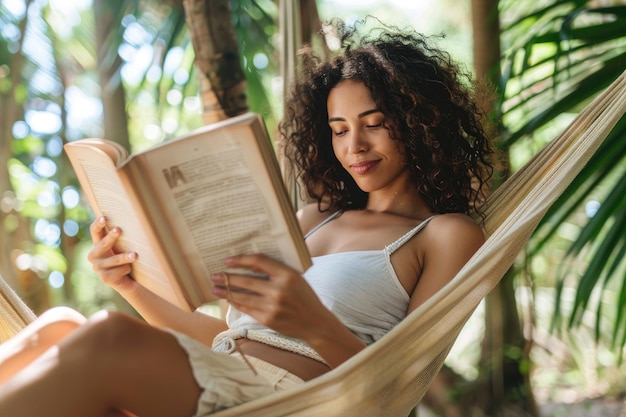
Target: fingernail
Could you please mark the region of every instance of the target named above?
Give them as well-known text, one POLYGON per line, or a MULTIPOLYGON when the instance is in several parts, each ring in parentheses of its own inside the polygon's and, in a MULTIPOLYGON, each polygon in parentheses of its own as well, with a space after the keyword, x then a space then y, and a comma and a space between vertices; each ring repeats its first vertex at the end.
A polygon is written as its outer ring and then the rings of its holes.
POLYGON ((211 275, 211 280, 216 283, 220 283, 224 281, 223 276, 223 274, 219 273, 215 273, 211 275))
POLYGON ((128 253, 127 256, 129 259, 136 259, 137 257, 137 253, 133 252, 130 253, 128 253))
POLYGON ((100 216, 102 217, 99 217, 98 222, 101 224, 105 224, 106 222, 106 218, 104 216, 100 216))

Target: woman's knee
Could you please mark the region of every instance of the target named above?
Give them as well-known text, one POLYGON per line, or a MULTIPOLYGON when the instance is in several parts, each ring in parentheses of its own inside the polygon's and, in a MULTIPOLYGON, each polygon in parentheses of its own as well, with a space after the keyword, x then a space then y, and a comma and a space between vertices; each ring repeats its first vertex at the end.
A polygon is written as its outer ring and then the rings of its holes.
POLYGON ((5 380, 30 363, 52 347, 58 344, 78 328, 86 321, 85 317, 74 310, 64 307, 55 307, 45 312, 13 338, 2 344, 0 352, 0 380, 5 380))
POLYGON ((154 357, 165 338, 164 333, 141 320, 121 312, 99 312, 90 317, 77 334, 76 338, 71 341, 68 352, 79 367, 87 368, 102 381, 117 381, 123 386, 127 386, 118 381, 120 377, 135 381, 144 374, 138 375, 137 370, 155 364, 154 357))
POLYGON ((137 347, 145 337, 146 330, 148 331, 149 325, 142 321, 125 313, 110 311, 100 311, 89 317, 84 326, 85 330, 84 336, 89 339, 96 348, 105 352, 122 352, 125 347, 137 347))
POLYGON ((49 309, 40 315, 38 319, 40 321, 47 322, 60 321, 73 322, 71 323, 81 324, 85 322, 86 318, 82 314, 75 310, 71 308, 63 306, 57 306, 49 309))
POLYGON ((86 322, 86 318, 77 311, 67 307, 60 306, 54 307, 41 314, 32 325, 30 333, 36 335, 39 344, 43 346, 54 344, 62 339, 86 322))

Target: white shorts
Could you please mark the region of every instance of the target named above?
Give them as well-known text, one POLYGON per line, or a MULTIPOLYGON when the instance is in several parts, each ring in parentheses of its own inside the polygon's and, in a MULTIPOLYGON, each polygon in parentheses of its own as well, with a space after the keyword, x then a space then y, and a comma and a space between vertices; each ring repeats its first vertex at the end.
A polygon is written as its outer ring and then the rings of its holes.
POLYGON ((202 417, 217 411, 228 408, 277 392, 289 389, 304 383, 302 379, 281 368, 262 360, 249 356, 245 357, 257 373, 257 376, 239 353, 235 352, 231 354, 214 351, 204 344, 184 334, 168 329, 167 331, 175 336, 181 346, 186 351, 195 378, 198 384, 203 390, 198 402, 198 407, 193 417, 202 417))

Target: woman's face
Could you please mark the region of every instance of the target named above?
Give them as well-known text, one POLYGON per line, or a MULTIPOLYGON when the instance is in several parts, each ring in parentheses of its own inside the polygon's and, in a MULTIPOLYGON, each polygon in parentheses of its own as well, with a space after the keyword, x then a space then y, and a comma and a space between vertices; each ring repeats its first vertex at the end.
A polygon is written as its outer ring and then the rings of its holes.
POLYGON ((385 123, 385 116, 377 107, 369 91, 362 82, 350 80, 343 80, 330 91, 327 102, 327 107, 332 137, 332 144, 335 155, 343 167, 353 178, 361 190, 370 193, 391 187, 408 186, 409 174, 404 165, 404 158, 400 143, 390 138, 388 127, 385 123))

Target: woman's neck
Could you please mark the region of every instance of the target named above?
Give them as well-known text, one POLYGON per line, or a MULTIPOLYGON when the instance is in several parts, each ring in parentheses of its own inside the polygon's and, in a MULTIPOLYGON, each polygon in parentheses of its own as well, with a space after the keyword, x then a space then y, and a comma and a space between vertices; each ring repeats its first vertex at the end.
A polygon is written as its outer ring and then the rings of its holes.
POLYGON ((423 219, 433 214, 430 209, 424 201, 422 197, 413 190, 408 190, 404 189, 388 193, 374 192, 369 194, 367 204, 365 209, 369 211, 386 213, 411 218, 423 219))

